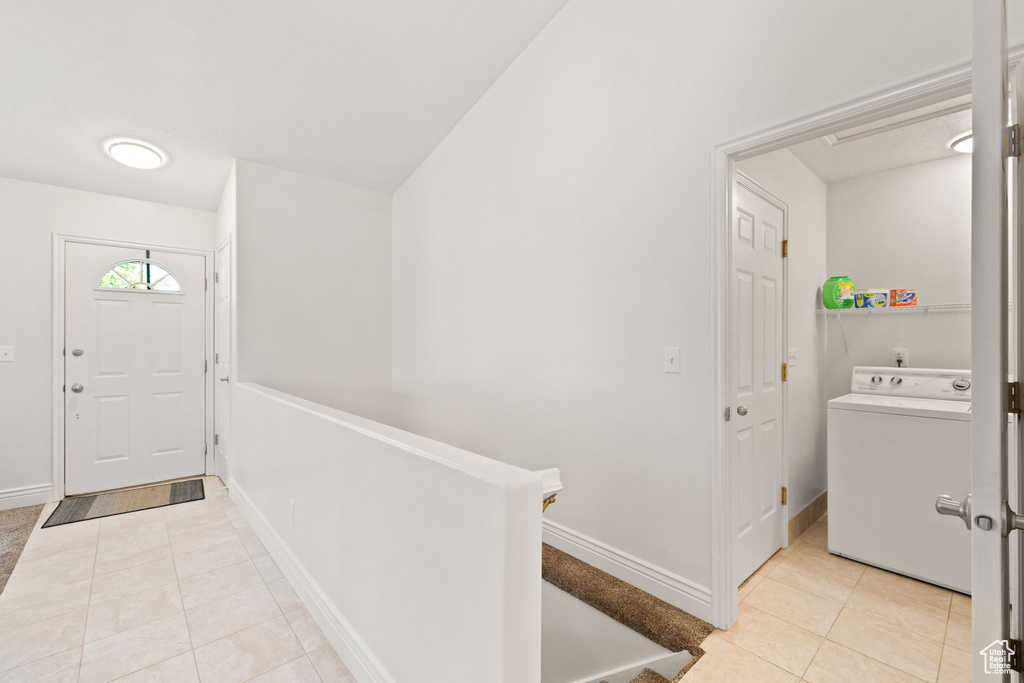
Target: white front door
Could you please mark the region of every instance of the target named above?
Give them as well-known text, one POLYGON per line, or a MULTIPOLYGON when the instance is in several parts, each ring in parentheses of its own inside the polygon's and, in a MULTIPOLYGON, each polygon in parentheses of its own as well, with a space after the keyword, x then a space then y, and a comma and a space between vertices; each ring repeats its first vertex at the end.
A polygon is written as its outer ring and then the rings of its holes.
POLYGON ((70 242, 65 247, 65 493, 78 494, 131 486, 200 474, 205 472, 205 260, 203 256, 70 242))
POLYGON ((215 399, 215 455, 218 474, 226 484, 230 476, 229 446, 230 442, 230 415, 231 333, 231 246, 229 241, 218 249, 216 256, 215 297, 215 372, 216 376, 215 399))
POLYGON ((783 393, 782 384, 784 273, 782 250, 786 221, 785 206, 740 174, 734 186, 732 231, 731 320, 730 455, 732 464, 735 586, 745 580, 784 543, 785 515, 781 500, 783 473, 783 393))

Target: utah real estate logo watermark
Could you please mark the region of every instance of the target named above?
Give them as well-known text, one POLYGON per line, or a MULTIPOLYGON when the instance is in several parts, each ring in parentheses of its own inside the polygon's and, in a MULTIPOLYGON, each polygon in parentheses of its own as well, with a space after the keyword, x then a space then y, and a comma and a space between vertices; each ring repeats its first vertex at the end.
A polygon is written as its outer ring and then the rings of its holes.
POLYGON ((996 640, 985 648, 981 650, 979 654, 984 658, 984 670, 986 674, 1009 674, 1012 670, 1012 659, 1016 653, 1010 646, 1009 640, 996 640))

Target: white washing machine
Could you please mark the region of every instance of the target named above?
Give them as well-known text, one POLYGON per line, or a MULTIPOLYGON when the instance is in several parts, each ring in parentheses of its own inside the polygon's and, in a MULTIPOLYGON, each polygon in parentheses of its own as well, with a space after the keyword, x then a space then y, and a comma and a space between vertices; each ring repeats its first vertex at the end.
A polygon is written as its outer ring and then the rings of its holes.
POLYGON ((853 372, 850 394, 828 401, 828 540, 829 552, 965 593, 971 592, 970 534, 961 520, 937 514, 934 505, 939 494, 948 494, 960 501, 971 489, 971 371, 882 367, 856 367, 853 372))

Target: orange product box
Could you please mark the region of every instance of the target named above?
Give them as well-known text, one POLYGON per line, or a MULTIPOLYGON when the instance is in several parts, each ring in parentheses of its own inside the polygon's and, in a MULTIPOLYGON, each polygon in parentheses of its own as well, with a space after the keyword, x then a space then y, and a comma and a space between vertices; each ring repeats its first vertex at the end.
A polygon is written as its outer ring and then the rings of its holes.
POLYGON ((892 289, 890 292, 889 307, 911 306, 917 306, 917 293, 915 289, 892 289))

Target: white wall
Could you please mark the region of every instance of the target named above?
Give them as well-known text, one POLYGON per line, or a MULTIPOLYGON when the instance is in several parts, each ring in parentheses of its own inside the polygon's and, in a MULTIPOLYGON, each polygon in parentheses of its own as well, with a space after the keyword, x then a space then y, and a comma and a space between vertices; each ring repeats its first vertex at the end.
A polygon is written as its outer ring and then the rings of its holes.
POLYGON ((14 497, 20 488, 52 486, 52 287, 53 233, 183 248, 212 249, 214 245, 214 213, 10 179, 0 178, 0 233, 3 239, 0 261, 0 345, 15 346, 15 362, 0 364, 0 509, 50 500, 50 494, 42 491, 35 498, 14 497))
POLYGON ((315 402, 383 422, 391 421, 391 196, 245 161, 236 161, 237 242, 236 246, 237 340, 236 374, 239 380, 259 383, 315 402))
MULTIPOLYGON (((828 274, 850 276, 859 288, 917 288, 919 304, 965 303, 970 301, 971 263, 971 156, 958 156, 828 184, 828 274)), ((903 313, 853 314, 842 317, 842 331, 834 315, 828 317, 828 398, 848 393, 852 368, 856 365, 891 365, 891 348, 900 344, 910 351, 910 364, 915 367, 970 368, 970 310, 903 313), (842 337, 844 331, 850 351, 848 356, 842 337)))
POLYGON ((788 369, 786 385, 789 421, 786 434, 789 461, 788 510, 791 519, 826 490, 826 356, 825 319, 815 313, 821 308, 820 297, 822 283, 827 279, 826 256, 827 186, 788 150, 781 150, 740 162, 736 167, 747 174, 787 204, 789 252, 787 261, 788 291, 788 349, 796 350, 797 360, 788 369))
MULTIPOLYGON (((701 589, 711 582, 710 448, 724 408, 709 402, 716 379, 713 358, 711 147, 883 86, 969 58, 969 6, 957 0, 767 3, 749 0, 721 3, 572 1, 542 32, 396 194, 394 210, 394 379, 397 425, 527 468, 557 466, 567 487, 547 517, 701 589), (665 346, 681 346, 684 375, 663 374, 665 346)), ((711 616, 702 606, 685 603, 695 614, 711 616)))
POLYGON ((541 634, 541 481, 538 475, 408 433, 251 384, 241 384, 234 390, 236 447, 230 493, 298 590, 315 618, 360 681, 443 683, 539 683, 541 634), (294 500, 294 520, 288 502, 294 500))

